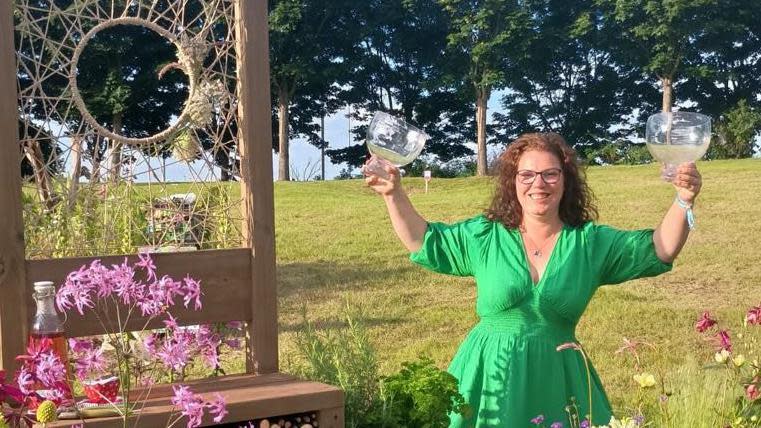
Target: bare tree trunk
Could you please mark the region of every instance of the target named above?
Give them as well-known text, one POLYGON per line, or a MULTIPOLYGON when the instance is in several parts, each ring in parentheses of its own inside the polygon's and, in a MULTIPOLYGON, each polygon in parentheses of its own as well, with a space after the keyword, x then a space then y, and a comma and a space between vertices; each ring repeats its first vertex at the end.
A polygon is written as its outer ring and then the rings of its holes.
POLYGON ((78 191, 78 186, 81 170, 82 148, 82 141, 81 136, 76 134, 71 137, 72 139, 71 151, 73 159, 73 169, 71 173, 68 195, 68 207, 69 211, 73 210, 76 203, 76 199, 78 191))
POLYGON ((100 168, 102 159, 101 156, 101 150, 100 152, 102 137, 98 134, 93 135, 92 166, 92 170, 91 174, 90 183, 99 183, 101 173, 100 168))
MULTIPOLYGON (((121 161, 122 144, 117 141, 111 141, 111 181, 115 183, 119 181, 121 173, 121 161)), ((121 131, 123 126, 123 113, 116 113, 113 118, 113 132, 116 134, 121 135, 121 131)))
POLYGON ((41 201, 46 207, 51 208, 54 204, 52 191, 50 181, 41 148, 38 141, 34 140, 29 140, 24 145, 24 151, 27 158, 32 166, 39 196, 41 201))
POLYGON ((486 131, 487 103, 490 96, 491 87, 477 87, 476 114, 477 138, 477 176, 486 176, 488 173, 486 142, 486 131))
POLYGON ((286 88, 279 88, 279 101, 278 105, 279 119, 278 137, 279 141, 278 166, 278 181, 290 181, 289 158, 289 100, 288 92, 286 88))
POLYGON ((321 117, 321 149, 320 147, 321 155, 321 180, 325 182, 325 144, 326 146, 325 137, 325 113, 321 117))
POLYGON ((673 88, 672 83, 672 79, 669 77, 662 77, 661 80, 663 89, 662 108, 662 112, 671 112, 672 110, 673 88))

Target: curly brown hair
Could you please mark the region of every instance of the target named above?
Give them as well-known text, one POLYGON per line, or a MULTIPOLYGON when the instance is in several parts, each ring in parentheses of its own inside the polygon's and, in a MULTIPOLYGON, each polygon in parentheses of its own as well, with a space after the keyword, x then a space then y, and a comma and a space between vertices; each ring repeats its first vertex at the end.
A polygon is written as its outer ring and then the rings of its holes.
POLYGON ((568 145, 562 136, 556 133, 528 133, 520 136, 510 144, 497 160, 495 174, 497 182, 494 196, 491 205, 485 214, 487 219, 504 224, 507 228, 516 228, 522 223, 523 217, 522 208, 518 200, 515 179, 517 173, 519 161, 524 152, 532 150, 545 151, 553 154, 561 161, 564 181, 564 189, 559 208, 559 216, 564 223, 573 227, 579 227, 588 222, 598 219, 598 213, 594 201, 594 196, 586 181, 584 171, 580 166, 575 150, 568 145))

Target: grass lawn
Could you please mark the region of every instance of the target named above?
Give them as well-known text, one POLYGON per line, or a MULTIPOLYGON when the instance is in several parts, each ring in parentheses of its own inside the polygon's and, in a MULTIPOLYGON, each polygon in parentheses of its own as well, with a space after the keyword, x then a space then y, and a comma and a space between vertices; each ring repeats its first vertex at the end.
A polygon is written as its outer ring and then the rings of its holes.
MULTIPOLYGON (((476 321, 475 311, 475 287, 472 279, 463 279, 431 273, 411 264, 391 228, 382 200, 358 180, 325 182, 275 183, 281 360, 286 362, 293 354, 293 336, 300 326, 302 306, 306 305, 309 317, 320 329, 339 326, 347 304, 362 307, 384 374, 399 368, 402 362, 424 354, 434 359, 440 367, 446 367, 461 340, 476 321)), ((715 311, 720 319, 738 326, 747 307, 761 304, 761 207, 761 160, 703 162, 698 165, 704 177, 704 186, 696 207, 697 226, 671 272, 661 276, 602 288, 595 296, 577 328, 578 338, 589 352, 615 406, 622 408, 634 399, 633 364, 615 353, 624 338, 643 340, 655 345, 655 351, 643 351, 643 365, 651 372, 668 374, 690 360, 705 361, 713 352, 693 330, 693 324, 703 310, 715 311)), ((623 228, 655 228, 675 195, 672 186, 660 180, 658 165, 641 166, 592 167, 587 171, 590 184, 597 197, 601 223, 623 228)), ((418 211, 428 220, 450 222, 478 215, 488 205, 493 187, 489 178, 434 179, 426 195, 422 178, 404 178, 403 183, 418 211)))

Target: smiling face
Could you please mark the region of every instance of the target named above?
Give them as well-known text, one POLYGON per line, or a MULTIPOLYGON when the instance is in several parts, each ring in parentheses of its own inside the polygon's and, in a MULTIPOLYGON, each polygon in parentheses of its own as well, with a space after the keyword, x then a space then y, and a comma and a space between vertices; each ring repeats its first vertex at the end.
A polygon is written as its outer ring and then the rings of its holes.
POLYGON ((535 150, 530 150, 523 153, 518 162, 518 174, 515 178, 516 191, 518 200, 522 208, 523 215, 537 218, 545 221, 559 219, 559 206, 564 192, 564 181, 561 160, 551 152, 535 150), (547 183, 541 173, 536 175, 531 184, 523 184, 524 176, 531 176, 525 171, 532 171, 536 173, 545 172, 545 176, 552 176, 554 171, 561 170, 555 183, 547 183))

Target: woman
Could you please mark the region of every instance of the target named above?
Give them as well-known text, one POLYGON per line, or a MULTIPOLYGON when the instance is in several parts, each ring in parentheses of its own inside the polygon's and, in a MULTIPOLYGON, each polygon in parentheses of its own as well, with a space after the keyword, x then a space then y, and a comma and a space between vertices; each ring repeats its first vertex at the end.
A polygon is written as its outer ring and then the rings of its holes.
MULTIPOLYGON (((576 343, 575 326, 599 285, 620 283, 632 279, 657 275, 669 270, 685 242, 689 231, 684 210, 694 202, 703 181, 694 164, 681 164, 674 182, 677 198, 656 230, 623 231, 594 224, 597 213, 575 153, 557 133, 523 135, 509 145, 499 159, 496 194, 486 214, 455 224, 429 223, 417 213, 400 185, 399 170, 388 165, 389 180, 372 174, 366 178, 367 184, 384 197, 395 232, 411 254, 412 261, 439 273, 475 277, 477 288, 476 310, 480 320, 461 345, 449 368, 460 384, 460 391, 471 406, 472 414, 464 420, 460 415, 452 415, 451 427, 532 427, 530 420, 541 413, 548 423, 569 420, 564 409, 574 397, 581 417, 590 413, 587 369, 581 352, 557 350, 561 344, 576 343)), ((593 424, 605 424, 611 419, 611 408, 597 374, 590 366, 593 424)))

